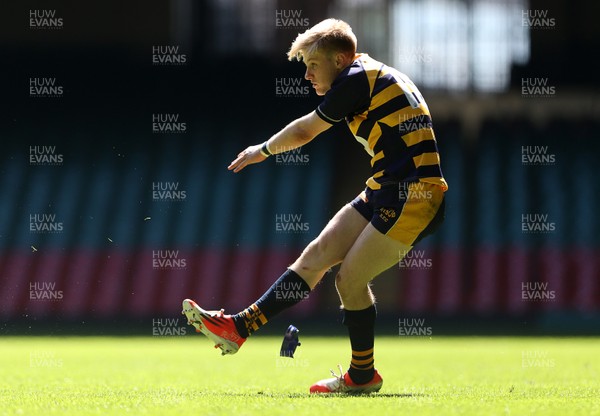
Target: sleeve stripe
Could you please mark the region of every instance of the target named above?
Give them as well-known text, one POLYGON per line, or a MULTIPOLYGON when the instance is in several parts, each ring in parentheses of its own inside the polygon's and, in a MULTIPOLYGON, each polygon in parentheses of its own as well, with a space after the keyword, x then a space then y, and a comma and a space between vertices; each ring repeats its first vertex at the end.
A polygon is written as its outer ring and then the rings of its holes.
POLYGON ((329 117, 323 113, 319 106, 316 110, 317 115, 326 122, 330 123, 332 124, 337 123, 343 120, 343 118, 337 120, 329 117))

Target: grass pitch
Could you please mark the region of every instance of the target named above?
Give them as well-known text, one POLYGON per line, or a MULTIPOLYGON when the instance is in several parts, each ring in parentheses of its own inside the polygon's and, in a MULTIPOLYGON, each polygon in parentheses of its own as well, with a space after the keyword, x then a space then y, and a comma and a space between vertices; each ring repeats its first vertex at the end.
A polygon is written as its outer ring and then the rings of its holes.
POLYGON ((340 363, 346 368, 349 358, 349 345, 347 339, 302 337, 295 359, 278 357, 282 337, 262 337, 258 334, 248 341, 237 355, 221 357, 202 336, 117 338, 86 338, 0 337, 0 415, 190 415, 426 415, 600 415, 600 340, 596 338, 551 339, 547 338, 421 338, 389 337, 376 339, 375 360, 385 382, 381 392, 370 396, 316 396, 308 394, 308 387, 315 381, 329 376, 329 369, 340 363))

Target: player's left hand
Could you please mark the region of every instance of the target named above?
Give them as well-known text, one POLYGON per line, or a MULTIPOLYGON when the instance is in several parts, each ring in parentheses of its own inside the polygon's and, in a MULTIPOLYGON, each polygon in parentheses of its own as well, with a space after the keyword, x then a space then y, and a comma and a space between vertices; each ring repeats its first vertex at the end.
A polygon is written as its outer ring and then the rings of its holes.
POLYGON ((261 152, 261 144, 257 145, 251 146, 238 154, 236 159, 232 161, 228 167, 228 170, 233 170, 234 174, 240 171, 248 165, 252 164, 259 163, 265 160, 266 158, 261 152))

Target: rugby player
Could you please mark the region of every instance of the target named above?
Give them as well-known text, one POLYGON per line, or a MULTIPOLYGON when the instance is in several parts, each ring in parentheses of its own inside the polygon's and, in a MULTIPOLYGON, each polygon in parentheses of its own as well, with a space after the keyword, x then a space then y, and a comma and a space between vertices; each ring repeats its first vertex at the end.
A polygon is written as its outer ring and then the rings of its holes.
POLYGON ((281 311, 294 305, 305 298, 282 293, 291 289, 308 294, 331 267, 341 263, 335 282, 341 303, 344 324, 348 329, 352 352, 348 370, 337 375, 317 382, 310 387, 310 393, 369 393, 379 391, 383 381, 374 364, 374 325, 376 317, 375 299, 369 284, 375 277, 398 262, 417 243, 436 229, 444 219, 444 195, 448 187, 441 170, 439 154, 428 107, 416 86, 406 75, 364 54, 356 52, 357 40, 350 26, 341 20, 326 19, 296 37, 288 53, 289 60, 303 61, 306 66, 305 77, 323 101, 314 111, 293 121, 265 142, 245 148, 227 168, 237 173, 252 164, 263 162, 271 155, 303 146, 336 123, 346 123, 371 158, 372 176, 366 180, 366 189, 338 211, 315 240, 308 245, 297 259, 257 301, 235 315, 227 315, 222 311, 206 311, 190 299, 183 300, 183 312, 196 330, 208 336, 224 354, 235 354, 248 337, 281 311))

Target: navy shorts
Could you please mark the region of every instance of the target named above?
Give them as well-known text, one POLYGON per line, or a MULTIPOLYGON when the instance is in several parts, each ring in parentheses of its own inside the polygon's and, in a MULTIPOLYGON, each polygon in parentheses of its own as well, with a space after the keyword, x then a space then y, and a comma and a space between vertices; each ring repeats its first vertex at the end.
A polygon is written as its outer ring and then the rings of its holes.
POLYGON ((386 185, 377 190, 367 188, 352 201, 351 205, 380 232, 406 245, 413 246, 426 236, 432 234, 443 222, 445 215, 445 203, 444 190, 439 185, 422 182, 401 182, 386 185))

